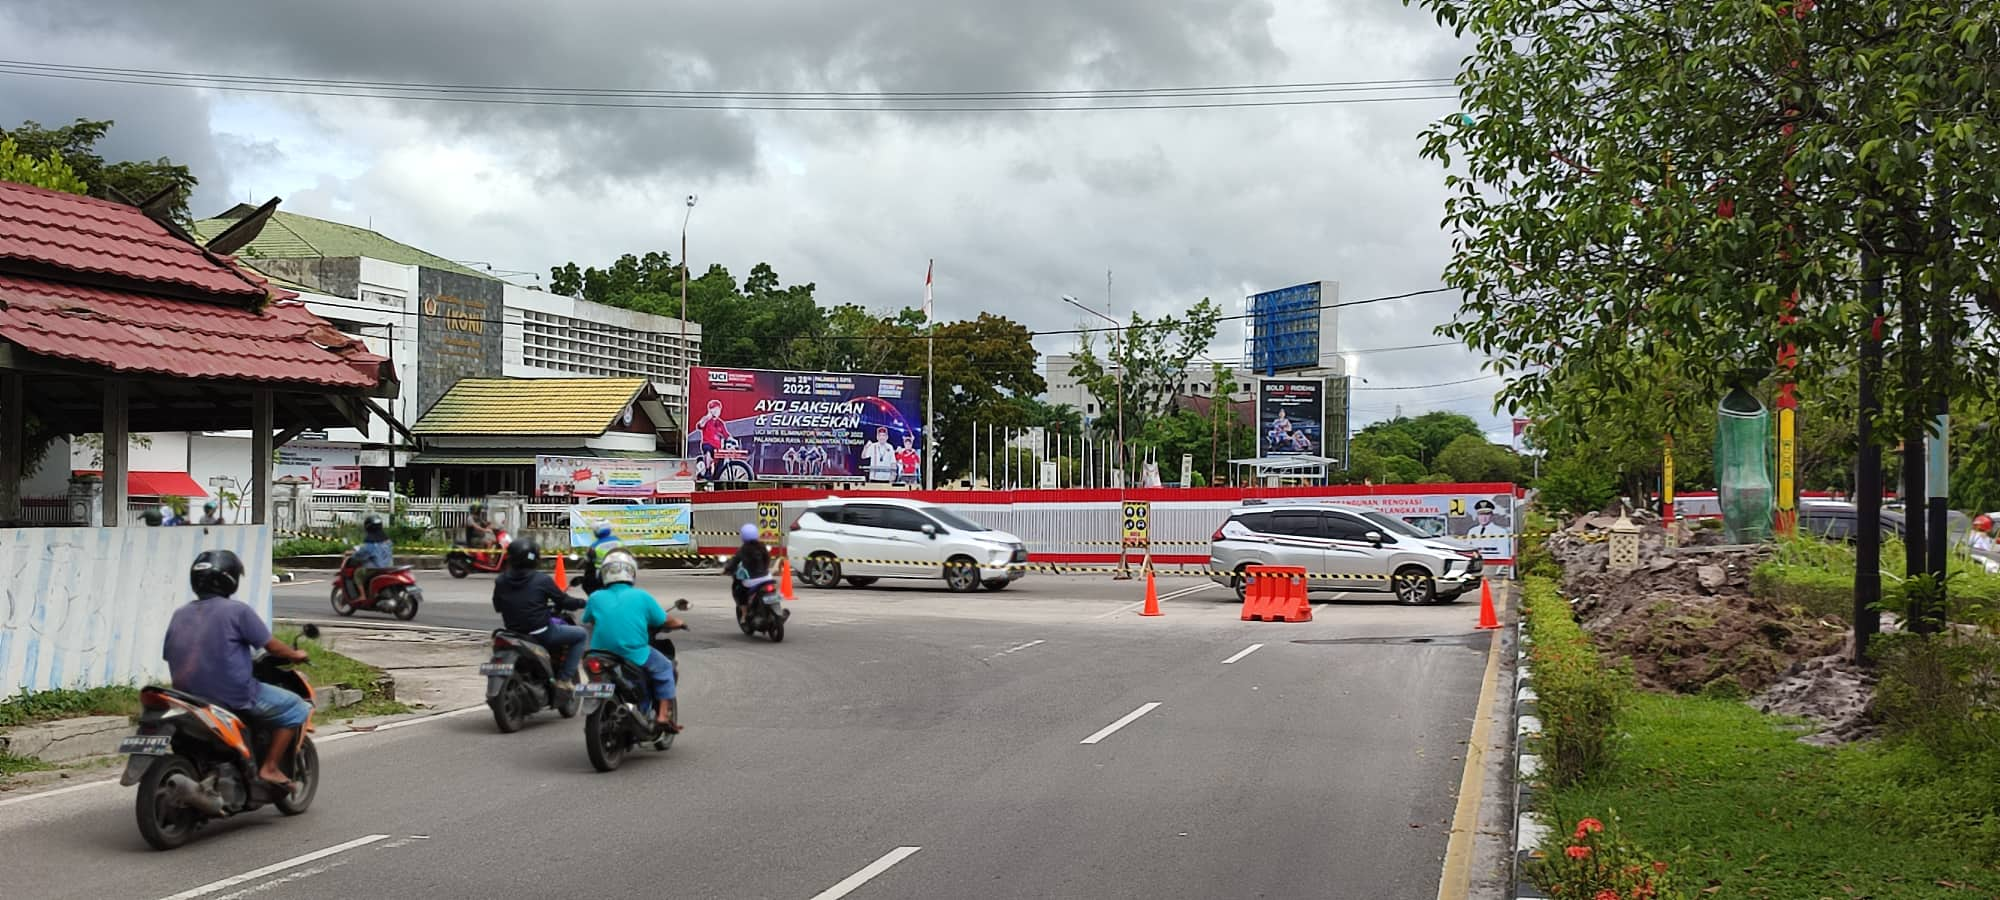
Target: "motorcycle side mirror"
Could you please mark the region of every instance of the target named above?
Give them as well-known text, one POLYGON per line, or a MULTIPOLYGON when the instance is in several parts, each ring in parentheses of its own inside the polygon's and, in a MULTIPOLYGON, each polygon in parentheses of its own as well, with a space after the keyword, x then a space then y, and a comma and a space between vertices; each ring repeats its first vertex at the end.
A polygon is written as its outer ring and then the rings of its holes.
POLYGON ((674 605, 676 610, 685 611, 691 608, 688 600, 684 598, 677 600, 674 605))
POLYGON ((317 640, 321 635, 321 631, 317 625, 309 623, 302 628, 301 637, 306 639, 317 640))

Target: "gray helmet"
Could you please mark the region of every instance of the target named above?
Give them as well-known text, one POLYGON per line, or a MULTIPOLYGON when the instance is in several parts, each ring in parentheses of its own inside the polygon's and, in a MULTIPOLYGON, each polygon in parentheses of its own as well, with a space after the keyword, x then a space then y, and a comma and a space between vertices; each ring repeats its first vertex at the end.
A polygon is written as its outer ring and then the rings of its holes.
POLYGON ((615 583, 634 584, 637 576, 638 566, 636 559, 630 552, 620 549, 609 552, 599 565, 597 574, 599 581, 607 585, 615 583))

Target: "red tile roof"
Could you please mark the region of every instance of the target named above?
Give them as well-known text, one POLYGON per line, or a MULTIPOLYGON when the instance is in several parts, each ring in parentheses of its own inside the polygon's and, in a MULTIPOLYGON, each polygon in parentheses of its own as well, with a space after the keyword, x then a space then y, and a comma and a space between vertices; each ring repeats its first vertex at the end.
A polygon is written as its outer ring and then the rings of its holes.
POLYGON ((302 384, 333 388, 374 388, 389 374, 385 361, 292 299, 225 257, 212 257, 132 207, 0 181, 0 339, 33 354, 101 366, 116 371, 202 379, 302 384))
POLYGON ((34 354, 88 363, 124 372, 146 372, 188 378, 305 383, 329 387, 368 388, 377 385, 385 358, 371 353, 294 300, 275 303, 260 311, 38 280, 0 274, 0 338, 34 354))
POLYGON ((134 207, 88 197, 57 192, 9 182, 0 182, 0 260, 13 259, 145 284, 196 290, 216 296, 216 302, 254 302, 268 293, 264 282, 236 266, 220 264, 194 245, 178 237, 134 207))

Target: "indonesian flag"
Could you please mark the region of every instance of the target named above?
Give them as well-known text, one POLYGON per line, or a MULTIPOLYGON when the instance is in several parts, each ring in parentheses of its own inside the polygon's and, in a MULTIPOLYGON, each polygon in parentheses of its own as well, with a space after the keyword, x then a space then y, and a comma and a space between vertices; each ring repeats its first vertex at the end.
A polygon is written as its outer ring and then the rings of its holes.
POLYGON ((1513 435, 1517 437, 1521 436, 1530 423, 1530 420, 1525 418, 1514 418, 1512 421, 1513 431, 1513 435))
POLYGON ((924 287, 924 293, 923 310, 927 327, 933 324, 933 303, 932 292, 934 259, 928 262, 924 287))

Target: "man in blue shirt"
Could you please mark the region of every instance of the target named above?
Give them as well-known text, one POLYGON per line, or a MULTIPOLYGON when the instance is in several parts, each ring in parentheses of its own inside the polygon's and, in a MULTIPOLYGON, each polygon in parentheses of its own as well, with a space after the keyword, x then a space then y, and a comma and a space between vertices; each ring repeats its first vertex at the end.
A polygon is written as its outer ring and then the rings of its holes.
POLYGON ((366 586, 371 578, 382 571, 393 567, 393 544, 386 532, 382 517, 371 514, 364 519, 364 540, 354 552, 354 573, 349 588, 349 596, 358 601, 367 597, 366 586))
POLYGON ((166 632, 163 651, 175 689, 196 695, 236 712, 270 735, 269 747, 258 774, 259 779, 288 791, 291 782, 279 764, 309 716, 310 707, 301 696, 279 687, 257 681, 252 674, 252 651, 259 647, 282 659, 305 663, 308 655, 274 638, 261 617, 245 603, 232 599, 246 571, 237 555, 225 549, 201 552, 190 569, 190 582, 197 599, 175 610, 166 632))
POLYGON ((650 683, 656 727, 678 734, 683 727, 670 721, 676 692, 675 672, 672 663, 658 650, 651 646, 651 635, 657 628, 680 628, 684 624, 669 615, 651 595, 635 586, 637 567, 636 559, 627 551, 617 550, 608 554, 599 571, 599 578, 606 586, 590 595, 583 616, 584 623, 595 625, 591 638, 591 650, 615 654, 644 669, 650 683))

